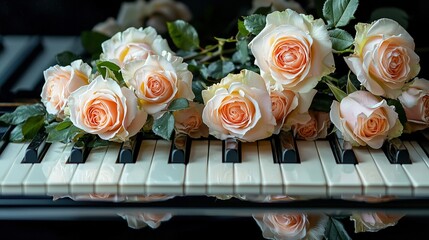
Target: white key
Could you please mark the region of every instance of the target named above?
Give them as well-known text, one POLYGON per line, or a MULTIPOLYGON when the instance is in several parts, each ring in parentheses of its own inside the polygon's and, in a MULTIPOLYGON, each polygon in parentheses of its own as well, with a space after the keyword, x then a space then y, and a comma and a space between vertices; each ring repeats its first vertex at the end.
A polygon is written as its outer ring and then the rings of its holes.
POLYGON ((153 158, 147 181, 147 192, 150 194, 172 194, 183 195, 183 186, 185 179, 185 164, 172 164, 168 163, 169 155, 171 146, 171 142, 166 140, 158 140, 156 144, 155 152, 153 158))
POLYGON ((149 173, 152 162, 154 152, 156 144, 156 140, 143 140, 140 147, 137 158, 135 163, 131 164, 125 164, 122 173, 121 177, 119 181, 119 190, 120 194, 124 194, 133 195, 131 194, 141 195, 146 193, 146 183, 149 173))
POLYGON ((329 196, 337 196, 358 194, 362 194, 362 190, 361 183, 359 176, 355 168, 354 164, 337 164, 334 156, 332 150, 328 141, 323 141, 319 140, 315 142, 323 168, 328 186, 328 192, 329 196))
POLYGON ((409 197, 412 196, 412 185, 408 177, 403 168, 400 164, 391 164, 385 155, 385 153, 380 149, 374 149, 368 148, 376 164, 378 169, 380 172, 387 187, 387 194, 390 195, 405 196, 409 197))
POLYGON ((95 193, 100 194, 118 194, 118 184, 123 170, 124 164, 116 163, 120 149, 121 145, 117 143, 111 143, 107 151, 98 173, 95 183, 95 193))
POLYGON ((263 194, 274 194, 283 195, 283 183, 281 171, 280 164, 274 163, 273 154, 273 150, 270 141, 264 140, 258 141, 258 149, 259 159, 261 174, 261 182, 262 188, 261 190, 263 194))
POLYGON ((0 182, 2 181, 8 172, 10 167, 13 163, 17 157, 22 151, 25 152, 26 148, 27 145, 28 147, 28 143, 10 143, 12 142, 8 143, 6 147, 0 155, 0 182))
POLYGON ((359 174, 363 187, 363 195, 374 196, 383 196, 387 194, 387 188, 381 175, 375 163, 373 158, 366 147, 354 147, 353 150, 356 156, 358 164, 354 165, 356 169, 359 174))
POLYGON ((49 175, 52 169, 61 157, 67 145, 59 142, 54 142, 50 146, 40 164, 33 164, 33 165, 23 183, 24 194, 35 195, 43 195, 47 194, 46 184, 49 175))
POLYGON ((242 142, 241 145, 241 151, 242 159, 241 163, 234 163, 234 194, 261 194, 261 176, 259 162, 259 158, 257 142, 242 142))
POLYGON ((193 140, 191 146, 191 150, 188 163, 186 167, 185 182, 185 191, 186 195, 200 195, 206 193, 207 181, 208 156, 209 144, 208 140, 193 140))
POLYGON ((314 141, 305 141, 297 140, 297 146, 301 163, 287 164, 280 164, 282 172, 283 180, 285 187, 285 194, 292 196, 296 195, 301 196, 309 195, 313 196, 322 197, 326 196, 327 192, 327 185, 322 167, 316 148, 314 141))
POLYGON ((56 163, 52 168, 51 172, 47 180, 47 195, 67 195, 70 193, 69 188, 69 184, 78 165, 79 164, 68 164, 67 161, 70 155, 73 144, 71 142, 65 149, 63 153, 59 158, 56 163))
POLYGON ((207 185, 208 183, 207 191, 209 195, 216 195, 220 194, 224 195, 233 194, 234 190, 233 183, 234 185, 234 176, 233 178, 234 170, 233 163, 222 163, 222 142, 219 140, 211 140, 209 143, 209 151, 208 170, 208 174, 207 185))
POLYGON ((106 154, 106 152, 109 146, 102 146, 104 147, 99 147, 91 149, 91 150, 85 162, 86 163, 78 164, 77 168, 71 180, 70 185, 70 190, 71 194, 89 194, 94 193, 95 189, 95 182, 101 165, 106 154))
POLYGON ((13 162, 9 167, 9 170, 2 180, 0 184, 1 192, 3 194, 15 194, 19 195, 22 194, 22 182, 31 167, 32 164, 21 164, 22 161, 29 143, 25 143, 23 148, 15 158, 13 162))
POLYGON ((412 145, 417 145, 417 143, 413 144, 407 141, 403 141, 403 142, 409 153, 411 164, 401 164, 410 179, 413 186, 414 192, 414 196, 429 196, 429 169, 424 161, 412 145))

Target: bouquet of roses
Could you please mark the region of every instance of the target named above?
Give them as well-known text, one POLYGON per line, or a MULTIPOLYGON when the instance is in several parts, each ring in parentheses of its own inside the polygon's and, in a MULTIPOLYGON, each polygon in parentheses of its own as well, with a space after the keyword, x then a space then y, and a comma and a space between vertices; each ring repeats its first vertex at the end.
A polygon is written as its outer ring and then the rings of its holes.
POLYGON ((59 64, 44 70, 45 83, 42 90, 40 104, 20 106, 13 112, 2 115, 0 121, 15 126, 10 135, 11 141, 23 141, 31 139, 40 131, 45 131, 48 141, 74 142, 84 138, 96 145, 110 141, 124 142, 141 132, 170 140, 174 134, 184 134, 192 138, 213 137, 222 140, 230 138, 245 142, 252 142, 288 131, 296 138, 311 140, 327 137, 332 124, 345 140, 355 146, 381 147, 386 140, 427 128, 429 124, 429 82, 417 76, 420 70, 419 57, 416 53, 414 40, 400 24, 392 19, 382 18, 370 23, 357 22, 354 35, 346 31, 358 7, 358 0, 326 0, 323 9, 323 18, 317 18, 289 9, 273 12, 270 7, 257 9, 254 13, 240 18, 237 24, 237 34, 229 38, 213 38, 216 43, 202 46, 196 29, 184 20, 167 22, 168 38, 163 38, 153 27, 129 28, 108 37, 92 31, 83 35, 83 44, 92 56, 88 59, 71 52, 60 53, 57 57, 59 64), (336 69, 336 61, 345 61, 347 69, 336 69))

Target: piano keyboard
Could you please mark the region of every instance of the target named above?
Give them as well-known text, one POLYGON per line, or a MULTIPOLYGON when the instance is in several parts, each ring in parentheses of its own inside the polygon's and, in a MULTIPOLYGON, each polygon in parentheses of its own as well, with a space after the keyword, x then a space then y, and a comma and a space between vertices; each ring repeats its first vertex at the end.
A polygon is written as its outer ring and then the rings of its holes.
MULTIPOLYGON (((117 163, 117 158, 122 145, 113 142, 109 146, 91 149, 85 163, 67 163, 72 150, 72 144, 52 143, 39 163, 22 163, 29 143, 1 143, 0 164, 0 195, 54 195, 98 193, 103 194, 152 194, 199 195, 258 194, 278 194, 325 197, 356 194, 373 195, 393 195, 407 197, 420 197, 429 196, 429 159, 419 143, 415 141, 404 141, 410 156, 411 164, 391 164, 383 150, 376 150, 363 147, 352 149, 356 156, 357 164, 340 164, 336 161, 329 142, 325 140, 313 141, 297 141, 299 163, 279 163, 273 156, 272 143, 268 140, 263 140, 253 143, 243 143, 240 147, 242 162, 223 162, 224 155, 222 142, 217 140, 194 140, 191 145, 188 163, 168 163, 172 143, 164 140, 145 140, 141 142, 135 163, 117 163)), ((43 71, 55 63, 55 55, 66 50, 79 54, 83 50, 78 36, 1 36, 0 41, 0 100, 9 102, 29 98, 40 98, 41 87, 43 83, 43 71)))

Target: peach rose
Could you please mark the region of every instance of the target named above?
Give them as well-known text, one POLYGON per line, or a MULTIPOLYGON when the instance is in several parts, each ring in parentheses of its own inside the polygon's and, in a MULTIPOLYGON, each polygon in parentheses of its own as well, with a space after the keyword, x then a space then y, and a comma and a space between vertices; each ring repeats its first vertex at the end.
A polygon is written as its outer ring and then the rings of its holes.
POLYGON ((401 94, 401 90, 406 82, 415 77, 420 72, 419 57, 414 51, 415 45, 413 39, 405 29, 394 20, 384 18, 376 21, 371 24, 359 23, 355 26, 356 32, 355 40, 354 44, 355 48, 353 54, 345 58, 346 63, 364 87, 369 91, 375 95, 391 98, 396 98, 401 94))
POLYGON ((364 213, 358 212, 360 213, 353 213, 350 218, 354 223, 355 233, 364 232, 376 232, 385 228, 396 225, 399 220, 405 215, 403 214, 393 214, 382 212, 362 212, 364 213))
POLYGON ((185 98, 192 102, 195 96, 192 90, 192 81, 193 75, 187 68, 187 64, 182 62, 183 58, 173 56, 171 53, 163 52, 162 56, 154 55, 149 56, 146 60, 135 61, 125 65, 123 72, 123 76, 126 83, 132 88, 139 99, 143 107, 148 114, 155 114, 166 109, 171 101, 178 98, 185 98))
POLYGON ((389 106, 385 100, 373 95, 367 91, 356 91, 341 100, 341 104, 334 100, 331 106, 330 115, 331 120, 335 126, 342 134, 345 140, 356 146, 363 146, 367 145, 373 148, 377 149, 381 147, 386 139, 390 139, 401 135, 403 127, 398 119, 398 115, 395 111, 393 106, 389 106))
POLYGON ((162 222, 170 220, 172 218, 172 214, 170 213, 146 213, 142 212, 142 213, 125 214, 121 213, 117 215, 119 215, 124 219, 127 221, 129 227, 135 229, 140 229, 144 227, 148 226, 154 229, 159 227, 160 226, 162 222))
POLYGON ((172 52, 166 40, 159 35, 153 27, 139 28, 130 27, 124 31, 116 33, 113 37, 102 43, 102 48, 103 52, 100 56, 100 60, 113 62, 122 68, 125 64, 134 60, 144 60, 150 55, 161 55, 163 51, 172 52))
POLYGON ((189 108, 173 112, 174 117, 175 121, 175 128, 176 132, 186 134, 192 138, 208 137, 209 133, 207 125, 203 123, 202 117, 202 113, 204 106, 203 104, 195 102, 189 102, 189 108))
POLYGON ((252 53, 255 57, 255 63, 260 69, 262 77, 276 85, 276 88, 280 90, 287 89, 298 92, 307 92, 317 85, 318 82, 322 77, 331 73, 335 70, 335 65, 332 50, 332 43, 328 34, 327 28, 322 19, 314 20, 311 15, 299 14, 291 9, 287 9, 281 12, 276 11, 267 15, 265 28, 248 44, 252 53))
POLYGON ((424 129, 429 127, 429 81, 425 79, 421 78, 415 78, 410 86, 404 91, 401 94, 398 98, 402 105, 405 111, 407 119, 407 122, 405 127, 405 131, 412 132, 424 129))
POLYGON ((64 111, 67 105, 68 99, 71 93, 80 87, 88 84, 88 80, 92 70, 92 68, 81 60, 76 60, 67 66, 61 66, 57 65, 50 67, 43 72, 45 82, 42 89, 41 96, 41 100, 45 106, 48 113, 55 115, 60 119, 64 119, 65 115, 64 111))
POLYGON ((276 122, 271 109, 271 101, 264 79, 257 73, 247 70, 243 70, 238 74, 229 74, 218 83, 213 85, 202 91, 202 94, 205 106, 202 115, 203 121, 209 128, 209 133, 219 139, 223 140, 229 137, 234 137, 242 141, 247 141, 251 142, 271 136, 274 130, 276 122))
POLYGON ((308 122, 304 123, 298 123, 293 126, 293 130, 294 136, 298 139, 303 139, 309 141, 313 141, 320 138, 324 138, 327 136, 328 130, 330 123, 329 113, 326 112, 314 111, 309 110, 309 114, 311 118, 308 122))
POLYGON ((122 88, 112 79, 103 79, 102 76, 98 76, 88 85, 82 87, 71 94, 69 99, 70 115, 70 119, 74 125, 88 133, 96 134, 103 140, 124 141, 139 132, 145 123, 147 118, 147 113, 139 108, 137 98, 130 89, 124 87, 122 88))

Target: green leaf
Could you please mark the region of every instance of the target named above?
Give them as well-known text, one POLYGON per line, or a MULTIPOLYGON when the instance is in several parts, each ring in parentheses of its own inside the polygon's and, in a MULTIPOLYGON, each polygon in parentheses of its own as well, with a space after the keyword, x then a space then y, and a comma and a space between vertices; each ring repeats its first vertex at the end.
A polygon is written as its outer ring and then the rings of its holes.
POLYGON ((193 81, 192 84, 192 90, 195 95, 194 101, 201 103, 203 103, 202 92, 203 89, 204 91, 207 87, 206 84, 202 81, 193 81))
POLYGON ((272 2, 269 6, 264 7, 260 7, 256 9, 253 13, 254 14, 259 14, 266 15, 272 12, 272 4, 273 6, 272 2))
POLYGON ((358 90, 350 78, 350 76, 347 81, 347 87, 346 85, 347 90, 347 94, 349 94, 358 90))
POLYGON ((175 122, 173 114, 170 112, 165 112, 161 117, 154 120, 154 123, 152 127, 152 131, 157 135, 167 140, 170 140, 172 133, 174 129, 174 122, 175 122))
POLYGON ((225 61, 219 60, 209 64, 208 69, 207 68, 209 76, 215 79, 220 79, 224 77, 229 73, 235 70, 235 65, 230 61, 225 61))
POLYGON ((69 125, 69 126, 65 128, 61 127, 57 127, 62 123, 55 122, 46 126, 46 132, 48 133, 47 142, 58 142, 67 143, 73 141, 75 141, 80 137, 84 135, 84 132, 80 129, 76 127, 73 125, 69 125))
POLYGON ((407 121, 406 114, 404 109, 400 101, 396 99, 386 99, 387 104, 395 107, 395 111, 398 113, 398 117, 402 125, 405 126, 405 124, 407 121))
POLYGON ((329 112, 332 104, 333 99, 332 96, 327 95, 320 92, 317 92, 312 102, 310 107, 312 110, 325 112, 329 112))
POLYGON ((21 142, 25 140, 24 136, 22 132, 22 130, 23 124, 18 124, 20 125, 15 126, 11 132, 9 139, 12 142, 21 142))
POLYGON ((247 37, 250 33, 246 28, 244 24, 244 21, 242 20, 238 20, 238 30, 237 39, 239 39, 247 37))
POLYGON ((237 51, 233 54, 232 60, 235 62, 239 62, 239 63, 243 64, 250 60, 248 44, 248 41, 246 40, 239 40, 238 42, 237 40, 236 47, 237 51))
POLYGON ((33 116, 27 119, 25 123, 23 124, 22 129, 22 133, 24 137, 24 139, 29 140, 35 137, 36 135, 39 131, 44 125, 44 116, 39 116, 33 116))
POLYGON ((337 101, 341 102, 342 99, 348 95, 342 90, 336 86, 331 83, 328 82, 326 83, 333 94, 337 101))
POLYGON ((392 19, 396 21, 403 27, 407 29, 409 25, 409 17, 407 13, 407 12, 402 9, 394 7, 381 7, 383 8, 378 8, 374 10, 371 14, 370 19, 371 22, 381 18, 388 18, 392 19))
POLYGON ((9 125, 17 125, 23 123, 29 118, 35 116, 45 115, 46 113, 45 109, 43 105, 44 104, 37 103, 35 104, 18 106, 14 111, 10 113, 6 113, 1 116, 0 117, 0 122, 2 122, 9 125))
POLYGON ((104 147, 109 145, 109 141, 107 140, 100 139, 99 137, 95 137, 94 139, 88 142, 88 147, 95 148, 100 147, 104 147))
POLYGON ((350 240, 352 239, 348 234, 342 223, 338 220, 332 217, 329 217, 329 219, 327 225, 325 229, 325 235, 326 239, 333 240, 350 240))
POLYGON ((63 66, 67 66, 71 64, 74 61, 80 58, 79 57, 79 56, 69 51, 65 51, 56 55, 56 60, 58 64, 58 65, 63 66))
POLYGON ((102 43, 110 38, 110 37, 101 33, 93 31, 83 31, 81 34, 81 41, 83 46, 86 51, 94 57, 97 58, 102 52, 102 46, 101 48, 102 43))
POLYGON ((261 14, 255 14, 248 16, 244 17, 244 25, 248 31, 255 35, 259 34, 262 31, 266 24, 266 16, 261 14))
POLYGON ((98 61, 96 64, 98 70, 104 78, 109 77, 117 81, 120 86, 125 86, 125 82, 122 75, 120 67, 114 63, 109 61, 98 61), (112 76, 112 72, 113 74, 115 76, 112 76))
POLYGON ((173 41, 174 44, 179 48, 190 51, 199 48, 199 39, 198 34, 194 27, 188 23, 182 20, 177 20, 173 22, 167 22, 168 31, 170 36, 173 41))
POLYGON ((353 36, 346 31, 338 28, 334 28, 336 29, 329 30, 328 33, 331 39, 332 43, 332 48, 337 51, 341 51, 346 49, 350 47, 354 42, 354 40, 353 36))
POLYGON ((69 127, 73 124, 70 120, 64 120, 55 127, 55 130, 60 131, 69 127))
POLYGON ((327 21, 328 27, 329 28, 343 27, 347 25, 351 21, 349 20, 355 19, 354 14, 357 9, 359 3, 358 0, 327 0, 323 7, 323 15, 327 21))
POLYGON ((176 99, 175 99, 169 104, 168 109, 170 111, 175 111, 185 109, 189 107, 189 103, 187 99, 183 98, 178 98, 176 99))

